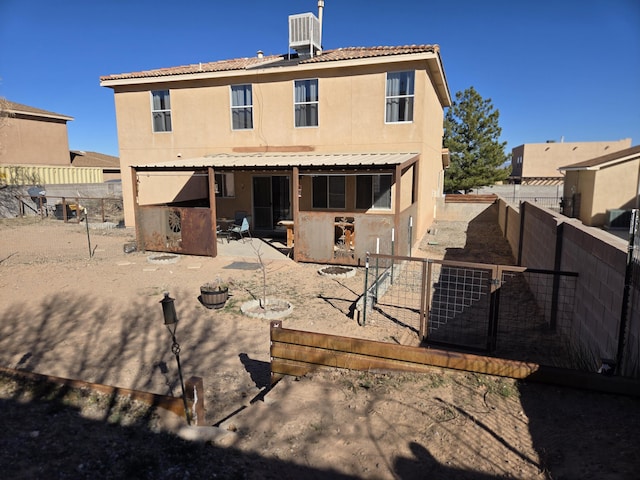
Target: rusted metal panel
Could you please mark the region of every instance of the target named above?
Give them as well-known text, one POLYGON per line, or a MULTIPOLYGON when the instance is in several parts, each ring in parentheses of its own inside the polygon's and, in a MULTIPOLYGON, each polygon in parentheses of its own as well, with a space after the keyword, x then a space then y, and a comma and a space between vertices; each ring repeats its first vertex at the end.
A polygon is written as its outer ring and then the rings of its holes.
POLYGON ((298 217, 297 228, 294 227, 296 256, 298 260, 304 262, 327 263, 331 263, 333 258, 333 236, 334 232, 333 221, 333 216, 323 212, 309 212, 305 211, 299 213, 298 217))
POLYGON ((196 255, 214 256, 216 252, 215 245, 215 240, 211 223, 210 209, 206 208, 185 208, 166 206, 140 206, 139 215, 138 243, 143 245, 144 250, 196 255))
POLYGON ((380 239, 381 251, 391 252, 391 229, 393 225, 393 214, 369 214, 346 212, 319 212, 301 211, 298 215, 294 233, 295 237, 296 261, 346 265, 364 265, 367 251, 375 251, 378 237, 380 239))

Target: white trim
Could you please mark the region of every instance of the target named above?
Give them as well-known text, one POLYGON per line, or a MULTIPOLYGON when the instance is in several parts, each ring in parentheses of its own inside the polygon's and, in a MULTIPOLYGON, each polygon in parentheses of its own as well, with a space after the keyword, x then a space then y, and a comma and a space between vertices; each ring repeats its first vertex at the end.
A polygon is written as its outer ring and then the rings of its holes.
POLYGON ((253 83, 240 83, 238 84, 229 84, 229 96, 230 118, 230 123, 231 131, 250 131, 254 129, 254 116, 253 93, 253 83), (234 128, 233 123, 233 108, 246 108, 250 106, 251 112, 251 128, 234 128), (251 96, 252 98, 251 105, 237 106, 234 107, 233 102, 233 87, 238 87, 241 86, 249 86, 251 89, 251 96))
POLYGON ((416 69, 410 70, 399 70, 389 71, 385 73, 384 94, 384 125, 406 124, 410 124, 414 123, 415 111, 416 69), (404 73, 409 72, 413 73, 413 93, 410 95, 401 95, 387 96, 387 86, 388 78, 389 74, 400 73, 404 73), (412 98, 411 116, 411 120, 395 121, 387 121, 387 100, 390 98, 412 98))
POLYGON ((293 82, 293 124, 294 128, 319 128, 320 118, 319 97, 320 99, 320 83, 319 78, 315 77, 316 78, 308 78, 294 79, 293 82), (317 106, 317 125, 312 125, 296 126, 296 105, 311 105, 315 103, 317 106), (296 83, 298 82, 313 81, 314 79, 317 83, 317 100, 314 102, 296 102, 296 83))
POLYGON ((152 134, 173 133, 173 112, 171 106, 168 110, 166 109, 156 110, 153 104, 154 92, 167 92, 169 100, 169 103, 171 103, 171 90, 167 88, 168 89, 157 89, 149 91, 150 97, 150 107, 152 134), (169 111, 171 122, 171 130, 166 130, 156 131, 154 127, 154 112, 165 112, 169 111))

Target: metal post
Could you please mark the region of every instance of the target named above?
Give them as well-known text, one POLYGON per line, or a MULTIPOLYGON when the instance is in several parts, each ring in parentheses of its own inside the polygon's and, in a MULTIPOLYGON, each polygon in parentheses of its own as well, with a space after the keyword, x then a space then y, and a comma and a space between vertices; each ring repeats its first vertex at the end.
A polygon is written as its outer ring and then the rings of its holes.
POLYGON ((367 303, 368 289, 368 282, 369 260, 369 252, 366 253, 365 268, 364 292, 363 307, 363 313, 362 326, 364 326, 366 322, 367 303))
POLYGON ((176 358, 178 369, 182 392, 182 396, 185 413, 185 415, 188 425, 191 425, 191 421, 188 408, 183 377, 179 355, 180 351, 180 346, 177 341, 176 336, 176 332, 178 323, 178 319, 174 303, 174 299, 170 297, 168 292, 165 292, 163 300, 161 302, 163 311, 164 323, 172 337, 172 345, 171 350, 176 358))
POLYGON ((639 222, 639 209, 633 209, 631 214, 628 245, 627 260, 625 274, 625 281, 622 301, 621 316, 619 327, 617 352, 616 361, 616 373, 620 374, 622 367, 627 331, 629 308, 629 304, 631 300, 631 292, 633 272, 633 261, 635 245, 635 240, 638 234, 639 222))
POLYGON ((89 253, 89 257, 92 258, 91 240, 90 239, 89 226, 88 221, 87 210, 88 209, 84 208, 85 221, 86 225, 86 230, 88 243, 89 253))
MULTIPOLYGON (((391 233, 391 255, 393 258, 394 254, 394 248, 395 234, 395 230, 396 229, 392 228, 391 233)), ((394 267, 394 260, 392 257, 391 262, 391 275, 390 284, 393 285, 394 277, 393 273, 394 267)))
POLYGON ((177 323, 176 322, 173 332, 168 324, 167 327, 172 337, 172 345, 171 349, 176 358, 182 392, 182 396, 185 413, 186 420, 188 425, 191 425, 191 421, 188 408, 185 391, 185 387, 184 383, 179 354, 180 352, 180 346, 176 340, 175 331, 177 327, 177 323))
POLYGON ((413 220, 411 215, 409 218, 409 257, 411 257, 412 243, 412 236, 413 220))
POLYGON ((379 238, 377 238, 376 245, 376 258, 375 277, 375 281, 374 300, 371 301, 373 302, 377 302, 378 295, 379 273, 379 238))

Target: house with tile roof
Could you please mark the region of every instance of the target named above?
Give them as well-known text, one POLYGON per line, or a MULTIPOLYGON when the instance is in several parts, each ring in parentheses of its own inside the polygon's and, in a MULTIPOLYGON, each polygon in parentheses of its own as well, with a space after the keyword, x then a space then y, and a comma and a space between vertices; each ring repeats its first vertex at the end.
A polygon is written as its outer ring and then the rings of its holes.
POLYGON ((561 167, 560 171, 564 172, 565 176, 564 185, 564 198, 563 213, 568 216, 578 218, 586 225, 609 228, 621 228, 628 229, 631 209, 640 207, 640 145, 561 167))
POLYGON ((70 150, 70 157, 71 165, 75 167, 96 168, 96 167, 102 169, 103 179, 105 182, 114 180, 118 180, 121 178, 120 171, 120 162, 118 157, 113 156, 97 152, 90 151, 70 150))
POLYGON ((73 117, 40 109, 10 101, 4 99, 3 112, 5 122, 0 133, 0 163, 5 165, 14 164, 69 166, 69 148, 67 128, 67 122, 72 121, 73 117))
POLYGON ((451 100, 438 45, 355 47, 324 50, 312 42, 305 47, 289 42, 296 53, 254 56, 100 77, 101 85, 114 90, 126 226, 135 226, 139 249, 215 256, 217 232, 222 221, 245 215, 253 235, 273 235, 286 230, 295 261, 362 265, 368 251, 390 252, 393 241, 395 254, 407 254, 435 219, 436 199, 442 195, 444 170, 449 158, 443 150, 443 112, 451 100))
POLYGON ((77 155, 69 151, 67 124, 73 117, 2 99, 0 106, 1 123, 0 130, 0 184, 7 185, 102 183, 105 179, 120 178, 113 173, 119 171, 119 160, 115 157, 94 153, 91 162, 73 161, 77 155))

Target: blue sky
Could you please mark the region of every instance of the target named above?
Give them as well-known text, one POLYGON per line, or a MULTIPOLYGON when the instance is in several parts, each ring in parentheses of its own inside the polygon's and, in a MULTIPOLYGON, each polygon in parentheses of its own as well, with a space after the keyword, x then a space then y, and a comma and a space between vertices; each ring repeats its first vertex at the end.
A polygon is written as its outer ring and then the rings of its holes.
MULTIPOLYGON (((473 86, 483 98, 489 98, 500 112, 501 140, 507 142, 506 152, 523 143, 555 141, 600 141, 632 138, 632 145, 640 144, 640 0, 483 0, 431 1, 325 0, 323 39, 324 49, 352 46, 439 44, 451 95, 473 86)), ((286 54, 288 37, 287 16, 294 13, 317 12, 317 0, 228 1, 220 0, 101 0, 0 0, 0 95, 12 101, 75 117, 68 125, 70 148, 118 155, 113 90, 99 86, 99 76, 254 55, 259 48, 266 54, 286 54)))

